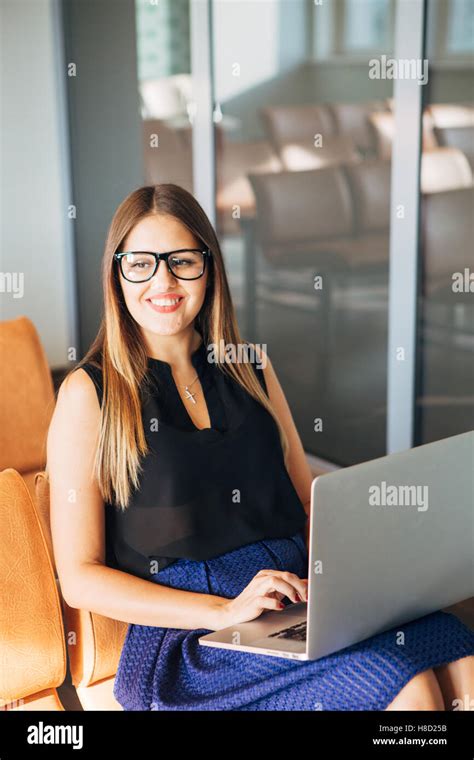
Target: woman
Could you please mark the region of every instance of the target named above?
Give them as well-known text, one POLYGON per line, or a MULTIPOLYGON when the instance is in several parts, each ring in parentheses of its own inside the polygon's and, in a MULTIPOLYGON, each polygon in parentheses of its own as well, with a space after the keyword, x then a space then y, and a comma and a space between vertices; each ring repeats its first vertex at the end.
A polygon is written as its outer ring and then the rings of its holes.
POLYGON ((118 207, 110 226, 103 259, 104 317, 97 337, 86 356, 61 385, 48 438, 48 469, 51 487, 51 518, 55 556, 63 595, 69 605, 129 623, 114 686, 114 694, 125 710, 264 710, 451 709, 453 700, 474 692, 474 634, 452 615, 438 612, 317 661, 304 662, 200 646, 197 639, 205 632, 258 618, 264 610, 282 610, 286 603, 307 599, 307 526, 312 478, 295 425, 270 361, 264 352, 242 341, 236 322, 219 243, 205 212, 190 194, 173 184, 136 189, 118 207), (223 344, 247 349, 249 360, 208 362, 207 347, 218 347, 223 344), (405 632, 405 646, 398 646, 400 629, 405 632))

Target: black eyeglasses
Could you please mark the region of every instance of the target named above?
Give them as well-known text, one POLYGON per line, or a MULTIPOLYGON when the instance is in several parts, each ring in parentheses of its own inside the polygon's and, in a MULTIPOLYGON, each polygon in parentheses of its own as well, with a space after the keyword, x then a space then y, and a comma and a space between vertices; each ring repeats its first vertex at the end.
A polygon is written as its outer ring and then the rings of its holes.
POLYGON ((150 280, 156 273, 160 259, 165 261, 171 274, 179 279, 192 280, 200 278, 205 273, 207 259, 211 259, 211 251, 207 249, 180 249, 165 253, 157 253, 145 251, 135 251, 115 253, 113 258, 118 261, 122 275, 129 282, 144 282, 150 280))

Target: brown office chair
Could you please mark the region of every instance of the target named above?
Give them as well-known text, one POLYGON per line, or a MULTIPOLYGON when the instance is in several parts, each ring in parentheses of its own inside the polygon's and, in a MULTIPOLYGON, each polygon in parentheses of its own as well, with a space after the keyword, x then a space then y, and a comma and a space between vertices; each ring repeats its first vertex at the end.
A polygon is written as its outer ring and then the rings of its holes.
POLYGON ((281 151, 288 145, 294 143, 302 143, 313 140, 315 134, 321 134, 324 140, 336 135, 333 116, 325 104, 318 105, 312 104, 305 105, 279 106, 268 106, 260 109, 259 113, 261 118, 268 138, 277 154, 281 157, 281 151))
POLYGON ((354 224, 352 202, 346 176, 340 166, 310 171, 249 175, 257 203, 257 214, 253 226, 249 223, 245 229, 246 239, 246 280, 247 332, 251 335, 256 334, 257 254, 261 252, 261 264, 266 264, 267 274, 291 285, 285 284, 278 297, 284 301, 291 292, 305 295, 308 302, 308 290, 314 305, 308 310, 308 329, 313 329, 313 316, 320 327, 320 354, 326 359, 318 364, 319 384, 322 393, 330 373, 328 348, 332 338, 333 313, 332 298, 339 274, 346 272, 348 267, 345 245, 352 235, 354 224), (317 295, 311 284, 315 276, 323 276, 324 286, 317 295))
POLYGON ((452 276, 454 272, 463 272, 471 267, 472 255, 474 188, 470 187, 431 194, 423 194, 422 199, 421 230, 421 240, 423 259, 423 275, 422 279, 423 295, 428 298, 438 300, 454 306, 461 302, 470 303, 472 299, 472 293, 468 291, 464 293, 454 292, 452 276))
POLYGON ((360 160, 358 152, 350 137, 346 136, 325 137, 320 145, 315 146, 313 140, 299 141, 292 141, 282 147, 280 153, 283 166, 285 170, 294 171, 305 171, 346 164, 360 160))
POLYGON ((34 480, 37 471, 44 469, 46 458, 46 443, 47 431, 55 403, 53 384, 46 356, 33 323, 25 316, 0 323, 0 360, 2 384, 2 392, 0 396, 0 469, 13 468, 22 475, 33 498, 35 493, 34 480))
POLYGON ((426 107, 433 121, 434 127, 438 129, 449 128, 455 128, 474 127, 474 104, 470 103, 449 103, 447 104, 432 104, 426 107))
POLYGON ((255 216, 255 198, 247 174, 251 171, 255 173, 262 172, 277 172, 282 170, 281 162, 268 141, 264 140, 245 142, 238 141, 222 140, 218 153, 219 159, 216 166, 217 192, 216 201, 219 229, 220 233, 230 235, 239 233, 239 223, 234 217, 235 206, 239 208, 240 214, 239 218, 247 218, 255 216))
MULTIPOLYGON (((121 710, 122 708, 113 695, 114 679, 128 626, 124 621, 117 621, 89 611, 72 608, 61 598, 65 625, 71 679, 83 708, 87 710, 121 710)), ((43 513, 48 516, 47 523, 49 527, 49 481, 46 471, 36 474, 36 497, 43 513)), ((49 532, 47 543, 52 548, 51 532, 49 532)), ((54 558, 51 559, 54 567, 54 558)))
POLYGON ((470 187, 473 185, 473 172, 467 156, 460 150, 454 147, 440 147, 423 153, 421 159, 421 189, 423 194, 442 192, 470 187))
POLYGON ((374 101, 349 103, 333 102, 328 106, 333 116, 335 126, 336 134, 350 138, 357 149, 363 157, 367 158, 374 157, 376 152, 375 136, 368 116, 373 113, 382 113, 386 111, 386 103, 382 100, 372 100, 374 101))
POLYGON ((470 103, 432 104, 426 108, 433 123, 435 137, 441 146, 456 148, 463 151, 474 171, 474 104, 470 103))
POLYGON ((351 236, 354 225, 352 203, 346 177, 339 166, 310 171, 296 172, 290 171, 271 174, 250 174, 249 179, 256 197, 258 213, 255 220, 255 236, 262 249, 263 256, 274 265, 285 266, 318 264, 324 258, 332 266, 339 257, 338 240, 351 236))
MULTIPOLYGON (((383 111, 377 112, 375 111, 369 114, 368 119, 372 127, 375 141, 377 157, 382 160, 391 158, 393 140, 395 131, 395 123, 394 114, 389 111, 383 111)), ((429 112, 425 111, 423 115, 422 139, 423 145, 423 151, 429 151, 439 147, 438 141, 434 129, 433 120, 429 112)))
POLYGON ((42 526, 25 482, 18 472, 10 468, 0 473, 0 516, 2 527, 0 534, 0 650, 1 656, 0 679, 0 707, 14 710, 64 710, 56 689, 63 683, 66 673, 66 653, 60 600, 42 526))
MULTIPOLYGON (((263 256, 275 266, 303 267, 308 266, 322 267, 332 271, 366 271, 388 266, 388 251, 390 204, 390 161, 368 160, 342 166, 309 171, 248 175, 256 196, 258 212, 254 226, 254 237, 261 247, 263 256)), ((250 246, 248 256, 252 255, 250 246)))
POLYGON ((469 126, 435 127, 435 133, 441 146, 456 148, 462 152, 466 157, 473 171, 474 171, 474 125, 469 126))

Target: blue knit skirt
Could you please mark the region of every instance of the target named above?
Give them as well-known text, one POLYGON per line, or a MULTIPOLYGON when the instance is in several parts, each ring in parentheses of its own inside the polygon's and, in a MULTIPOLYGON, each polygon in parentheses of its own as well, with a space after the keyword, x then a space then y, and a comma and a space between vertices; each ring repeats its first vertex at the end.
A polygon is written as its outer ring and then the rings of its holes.
MULTIPOLYGON (((237 710, 384 710, 409 680, 422 671, 474 654, 474 633, 454 615, 439 611, 361 642, 315 661, 298 661, 237 651, 204 647, 197 641, 208 629, 187 630, 131 624, 128 628, 114 684, 114 695, 125 711, 237 710), (400 631, 404 632, 404 645, 400 644, 400 631)), ((308 557, 303 535, 297 534, 291 538, 261 540, 206 561, 178 560, 151 577, 154 582, 179 589, 218 595, 227 598, 235 597, 247 586, 259 570, 271 568, 293 572, 301 578, 307 578, 308 557)))

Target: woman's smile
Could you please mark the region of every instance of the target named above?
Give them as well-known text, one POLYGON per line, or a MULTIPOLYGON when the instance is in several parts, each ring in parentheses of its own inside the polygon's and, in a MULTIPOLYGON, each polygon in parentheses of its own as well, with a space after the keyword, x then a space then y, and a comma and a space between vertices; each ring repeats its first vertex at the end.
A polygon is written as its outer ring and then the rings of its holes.
POLYGON ((173 312, 180 308, 181 305, 184 300, 184 296, 175 295, 161 297, 155 296, 146 299, 146 303, 155 311, 161 313, 168 313, 173 312))

